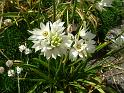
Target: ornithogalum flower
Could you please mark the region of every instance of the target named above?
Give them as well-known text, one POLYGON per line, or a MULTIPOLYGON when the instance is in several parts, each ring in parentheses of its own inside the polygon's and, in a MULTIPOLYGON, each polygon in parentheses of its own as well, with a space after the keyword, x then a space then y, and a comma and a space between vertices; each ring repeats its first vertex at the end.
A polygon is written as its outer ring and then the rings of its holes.
POLYGON ((21 67, 17 66, 16 69, 17 74, 19 75, 21 73, 22 69, 21 67))
POLYGON ((65 23, 60 21, 62 20, 58 20, 52 24, 51 22, 47 22, 46 27, 42 22, 41 25, 42 23, 41 27, 40 25, 41 29, 36 29, 33 31, 31 32, 30 30, 29 33, 30 31, 33 35, 29 37, 29 40, 33 40, 31 41, 35 44, 31 47, 36 49, 35 50, 35 51, 39 51, 40 49, 41 53, 42 54, 47 58, 47 59, 52 58, 56 59, 57 56, 61 56, 66 54, 68 49, 69 49, 70 46, 71 48, 72 41, 70 37, 70 35, 66 35, 64 31, 64 28, 66 28, 62 25, 65 23))
POLYGON ((29 37, 29 40, 40 40, 48 38, 50 30, 50 22, 47 22, 45 26, 41 21, 40 25, 40 29, 38 28, 33 29, 33 31, 28 31, 33 34, 33 35, 29 37))
POLYGON ((9 77, 13 77, 15 74, 14 70, 10 69, 9 71, 8 69, 8 75, 9 77))
POLYGON ((93 40, 95 37, 96 36, 89 31, 86 31, 88 30, 83 28, 80 32, 79 30, 79 35, 80 37, 75 36, 74 44, 73 45, 71 49, 69 55, 69 57, 71 60, 75 60, 79 57, 85 59, 87 56, 87 54, 92 53, 95 51, 95 41, 93 40))
POLYGON ((83 39, 77 40, 79 39, 75 39, 74 45, 72 47, 69 54, 69 59, 74 60, 76 60, 78 56, 82 58, 84 58, 84 57, 86 54, 86 50, 87 44, 82 43, 85 41, 83 39))

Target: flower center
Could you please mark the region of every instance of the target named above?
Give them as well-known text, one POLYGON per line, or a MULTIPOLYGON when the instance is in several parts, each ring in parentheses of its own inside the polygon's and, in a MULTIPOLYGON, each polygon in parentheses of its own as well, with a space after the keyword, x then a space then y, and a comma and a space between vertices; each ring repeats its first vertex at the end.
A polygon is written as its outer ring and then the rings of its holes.
POLYGON ((45 30, 42 34, 43 36, 47 36, 48 34, 47 30, 46 32, 45 30))
POLYGON ((53 47, 57 47, 60 46, 61 42, 62 42, 62 38, 57 35, 53 36, 52 37, 51 44, 53 47))
POLYGON ((79 44, 77 44, 76 47, 77 49, 81 49, 81 45, 79 44))

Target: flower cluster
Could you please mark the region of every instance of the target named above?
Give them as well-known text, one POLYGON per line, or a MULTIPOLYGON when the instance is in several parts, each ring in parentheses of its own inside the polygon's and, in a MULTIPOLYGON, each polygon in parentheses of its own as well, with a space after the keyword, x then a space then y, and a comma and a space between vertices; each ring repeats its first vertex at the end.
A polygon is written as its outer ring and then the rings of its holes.
POLYGON ((75 36, 74 45, 73 43, 71 50, 70 48, 69 58, 73 60, 75 60, 79 57, 78 56, 82 58, 88 57, 87 56, 88 53, 92 53, 95 52, 95 41, 93 40, 95 36, 95 35, 90 32, 86 31, 88 30, 84 28, 80 31, 79 32, 79 36, 81 37, 75 36))
POLYGON ((56 59, 58 57, 56 56, 61 56, 69 54, 69 58, 72 60, 74 60, 78 58, 79 57, 83 58, 87 56, 87 53, 93 53, 95 50, 95 41, 92 39, 96 36, 90 32, 89 32, 85 29, 81 29, 83 30, 79 31, 79 34, 74 36, 70 33, 65 33, 64 31, 65 27, 64 26, 63 27, 64 23, 63 21, 62 23, 60 19, 53 23, 49 22, 47 22, 45 26, 43 23, 40 23, 40 29, 36 28, 32 30, 34 31, 28 31, 33 34, 33 35, 29 37, 29 40, 33 40, 31 41, 35 44, 31 47, 35 49, 35 51, 39 51, 40 50, 42 55, 43 55, 48 59, 52 58, 56 59))
POLYGON ((36 49, 34 50, 36 51, 41 50, 41 54, 43 54, 48 59, 52 57, 52 58, 56 59, 57 56, 61 56, 67 53, 67 50, 71 47, 72 41, 70 36, 65 34, 64 29, 66 28, 62 25, 65 23, 60 21, 62 20, 58 20, 52 24, 51 22, 47 22, 45 26, 43 23, 40 23, 40 29, 37 28, 32 31, 28 31, 33 34, 33 35, 29 37, 29 40, 33 40, 32 42, 35 44, 31 47, 36 49))
POLYGON ((12 69, 11 68, 13 65, 13 60, 9 60, 6 62, 6 66, 9 68, 8 72, 8 76, 11 77, 15 76, 15 74, 16 72, 18 76, 21 72, 22 70, 22 68, 17 66, 16 69, 16 71, 15 71, 12 69))
POLYGON ((19 48, 19 50, 22 54, 23 50, 25 54, 26 55, 31 53, 31 50, 24 45, 20 45, 19 48))
MULTIPOLYGON (((9 77, 14 77, 16 72, 17 74, 18 75, 19 75, 23 69, 22 68, 18 66, 16 67, 16 71, 10 68, 13 66, 13 60, 7 60, 6 63, 5 63, 8 68, 9 68, 7 72, 9 77)), ((5 70, 4 67, 0 67, 0 74, 3 74, 5 70)))

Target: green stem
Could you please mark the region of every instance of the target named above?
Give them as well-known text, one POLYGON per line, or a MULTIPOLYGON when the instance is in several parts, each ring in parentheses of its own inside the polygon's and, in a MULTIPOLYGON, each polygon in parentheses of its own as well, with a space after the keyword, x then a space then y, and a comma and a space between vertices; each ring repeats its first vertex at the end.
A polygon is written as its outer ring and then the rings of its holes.
MULTIPOLYGON (((2 10, 1 8, 2 11, 2 15, 3 13, 4 5, 5 1, 3 1, 1 5, 2 10)), ((1 28, 3 18, 3 16, 1 16, 0 19, 0 30, 1 28)))
POLYGON ((19 75, 18 76, 18 93, 20 93, 20 86, 19 75))
POLYGON ((60 60, 59 66, 56 72, 55 77, 56 78, 57 77, 61 67, 62 62, 60 60))
POLYGON ((67 8, 67 28, 69 25, 69 17, 68 10, 68 6, 67 8))
POLYGON ((74 3, 72 14, 72 23, 74 23, 74 16, 76 8, 76 0, 72 0, 72 5, 74 3))
POLYGON ((19 0, 16 0, 18 8, 19 8, 19 0))
POLYGON ((0 48, 0 53, 8 60, 10 59, 3 53, 1 49, 0 48))
POLYGON ((48 60, 48 77, 50 80, 50 60, 48 60))
POLYGON ((53 5, 53 22, 55 22, 56 18, 55 20, 56 16, 56 5, 54 4, 56 4, 55 0, 52 0, 53 2, 52 1, 53 5))

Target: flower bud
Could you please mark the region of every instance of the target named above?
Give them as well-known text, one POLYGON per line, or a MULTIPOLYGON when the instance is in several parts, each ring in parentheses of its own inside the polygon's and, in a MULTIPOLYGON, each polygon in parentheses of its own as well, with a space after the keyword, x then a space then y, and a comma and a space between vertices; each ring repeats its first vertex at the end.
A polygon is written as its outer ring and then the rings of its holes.
POLYGON ((6 19, 5 21, 4 19, 4 24, 5 26, 9 26, 12 25, 12 20, 10 19, 6 19))
POLYGON ((70 32, 75 32, 77 28, 75 24, 69 24, 67 30, 67 32, 72 33, 70 32))
POLYGON ((4 67, 0 67, 0 73, 1 75, 4 71, 4 67))
POLYGON ((13 65, 13 61, 12 60, 8 60, 6 63, 7 68, 8 67, 11 67, 13 65))

